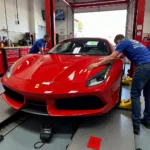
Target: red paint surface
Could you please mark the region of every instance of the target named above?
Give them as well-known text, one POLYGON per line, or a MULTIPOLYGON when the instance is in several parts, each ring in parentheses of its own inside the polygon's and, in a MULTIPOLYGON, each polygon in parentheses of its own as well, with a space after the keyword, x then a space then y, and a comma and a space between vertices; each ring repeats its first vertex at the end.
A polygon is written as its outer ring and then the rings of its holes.
POLYGON ((87 147, 92 149, 95 150, 100 150, 100 146, 101 146, 102 139, 97 137, 91 136, 88 142, 88 143, 87 147))
MULTIPOLYGON (((24 105, 28 103, 28 99, 35 101, 40 101, 46 103, 47 111, 50 116, 83 116, 100 115, 105 113, 112 109, 119 100, 119 94, 122 72, 123 61, 119 59, 116 59, 113 64, 106 80, 102 83, 98 85, 91 87, 86 86, 88 80, 96 74, 105 68, 105 66, 101 66, 91 71, 87 71, 87 67, 92 63, 90 62, 96 61, 101 58, 102 60, 105 56, 79 56, 73 55, 51 54, 47 54, 43 55, 37 54, 30 54, 18 60, 14 67, 11 77, 7 79, 5 74, 2 79, 2 84, 8 87, 14 91, 23 95, 24 99, 24 103, 20 103, 14 100, 9 98, 4 94, 3 95, 4 100, 10 105, 14 108, 21 109, 24 105), (55 104, 57 99, 65 98, 69 98, 83 96, 93 96, 91 95, 98 96, 96 97, 106 105, 102 108, 89 110, 62 110, 56 109, 55 104), (74 71, 75 73, 73 79, 68 78, 74 71), (38 88, 34 88, 36 84, 40 84, 38 88), (75 93, 71 93, 72 90, 77 92, 75 93), (48 82, 50 84, 44 84, 48 82), (47 93, 48 90, 51 93, 47 93)), ((112 52, 114 50, 110 47, 112 52)))
POLYGON ((138 10, 137 14, 138 12, 137 16, 137 20, 136 27, 137 28, 138 25, 142 25, 142 29, 140 30, 138 30, 136 29, 136 36, 135 39, 140 42, 142 42, 143 31, 144 19, 145 10, 146 0, 138 0, 138 8, 137 12, 138 10), (137 34, 139 31, 141 32, 141 34, 139 37, 137 34))

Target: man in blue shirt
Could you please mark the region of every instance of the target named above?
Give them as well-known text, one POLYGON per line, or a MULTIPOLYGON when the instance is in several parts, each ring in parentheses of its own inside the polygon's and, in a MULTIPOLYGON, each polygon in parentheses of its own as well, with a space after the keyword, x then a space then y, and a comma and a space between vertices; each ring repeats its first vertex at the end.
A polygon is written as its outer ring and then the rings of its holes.
POLYGON ((101 65, 104 65, 109 63, 113 61, 117 58, 123 56, 121 55, 125 55, 132 63, 136 65, 136 70, 133 79, 131 91, 132 109, 132 115, 134 132, 135 134, 139 134, 140 132, 140 123, 141 123, 146 127, 149 129, 150 129, 150 51, 143 45, 139 42, 138 41, 125 39, 125 37, 121 34, 116 36, 114 42, 115 42, 117 46, 115 51, 110 55, 101 61, 100 62, 91 64, 88 68, 90 70, 91 70, 101 65), (142 119, 140 119, 141 115, 141 111, 140 98, 142 90, 143 90, 145 101, 145 105, 144 118, 142 119))
POLYGON ((31 48, 29 52, 29 54, 39 53, 40 51, 41 54, 45 54, 44 53, 43 49, 46 48, 46 45, 50 39, 49 35, 46 35, 42 38, 44 39, 40 39, 35 42, 31 48))

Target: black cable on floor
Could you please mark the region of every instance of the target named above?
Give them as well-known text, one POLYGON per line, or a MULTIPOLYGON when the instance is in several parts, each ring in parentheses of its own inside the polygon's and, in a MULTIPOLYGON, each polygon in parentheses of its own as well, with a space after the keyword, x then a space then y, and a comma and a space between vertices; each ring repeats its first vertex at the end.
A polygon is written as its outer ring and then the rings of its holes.
POLYGON ((38 149, 42 148, 45 144, 47 142, 40 141, 38 143, 37 141, 34 145, 34 148, 37 149, 38 149), (42 145, 39 145, 40 144, 42 145))
POLYGON ((4 139, 4 136, 2 135, 0 135, 0 141, 1 143, 4 139))

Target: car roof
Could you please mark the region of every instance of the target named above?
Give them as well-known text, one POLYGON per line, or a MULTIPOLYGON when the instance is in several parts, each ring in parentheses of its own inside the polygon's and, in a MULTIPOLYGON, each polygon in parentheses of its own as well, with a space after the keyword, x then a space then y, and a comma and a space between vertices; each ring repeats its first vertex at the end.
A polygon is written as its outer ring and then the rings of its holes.
POLYGON ((103 40, 108 41, 108 40, 104 38, 92 37, 79 37, 75 38, 70 38, 65 40, 65 41, 68 40, 103 40))

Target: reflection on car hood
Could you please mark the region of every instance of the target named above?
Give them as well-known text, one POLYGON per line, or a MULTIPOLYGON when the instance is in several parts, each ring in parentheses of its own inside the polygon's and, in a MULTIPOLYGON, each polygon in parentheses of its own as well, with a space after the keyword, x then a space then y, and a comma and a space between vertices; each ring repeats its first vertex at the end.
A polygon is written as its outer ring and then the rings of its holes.
MULTIPOLYGON (((33 80, 43 82, 43 81, 56 82, 82 82, 86 79, 90 72, 90 71, 87 70, 87 67, 96 59, 103 59, 103 57, 101 56, 90 56, 70 55, 64 55, 52 54, 48 54, 46 55, 29 55, 25 57, 20 59, 16 64, 13 70, 13 75, 19 78, 27 80, 33 80)), ((103 70, 105 66, 102 66, 98 68, 98 72, 99 71, 103 70)))

